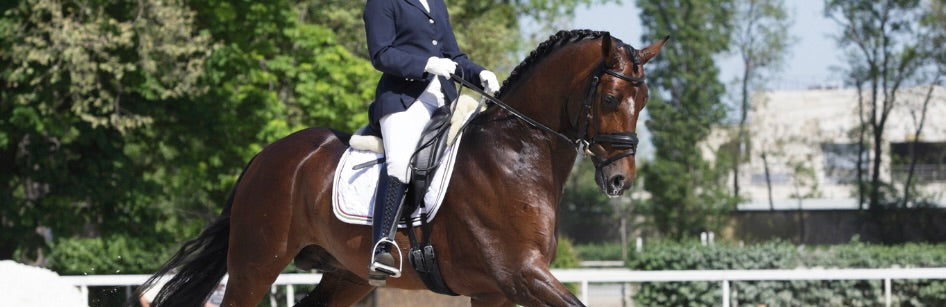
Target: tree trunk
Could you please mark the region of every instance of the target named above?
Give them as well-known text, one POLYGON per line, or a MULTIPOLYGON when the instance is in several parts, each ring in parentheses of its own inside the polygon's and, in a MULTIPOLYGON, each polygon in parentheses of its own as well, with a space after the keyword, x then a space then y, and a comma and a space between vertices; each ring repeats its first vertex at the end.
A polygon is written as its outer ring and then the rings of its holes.
POLYGON ((761 158, 763 163, 765 176, 766 186, 767 184, 768 199, 771 211, 775 211, 773 198, 772 193, 772 187, 769 169, 765 153, 764 150, 761 154, 761 158))
POLYGON ((871 181, 870 202, 869 209, 880 209, 880 168, 882 159, 880 155, 882 154, 883 139, 882 134, 884 130, 879 127, 875 127, 873 134, 873 153, 872 166, 871 181))
POLYGON ((916 146, 919 140, 925 121, 928 105, 932 97, 933 91, 940 77, 938 75, 935 80, 930 86, 922 106, 920 113, 920 118, 915 131, 914 136, 909 148, 910 154, 910 164, 904 186, 904 193, 901 207, 904 208, 908 205, 911 196, 910 191, 917 161, 916 146))
POLYGON ((747 133, 746 129, 747 115, 749 107, 748 87, 750 74, 752 70, 751 63, 747 62, 743 64, 745 65, 743 78, 741 86, 742 94, 741 114, 738 134, 734 150, 733 169, 733 189, 734 197, 738 198, 740 189, 739 184, 739 167, 741 163, 741 156, 743 144, 747 143, 747 133))
POLYGON ((858 202, 858 210, 864 210, 864 176, 863 172, 864 168, 865 138, 867 123, 864 117, 863 81, 857 80, 856 84, 858 96, 858 113, 859 117, 858 140, 856 151, 857 156, 856 161, 856 187, 858 202))
POLYGON ((879 198, 878 190, 879 180, 879 163, 874 163, 880 159, 876 155, 878 148, 878 138, 876 120, 877 122, 877 114, 878 82, 876 65, 871 64, 871 99, 870 120, 869 122, 873 136, 874 146, 872 159, 870 162, 872 166, 870 174, 871 178, 868 186, 869 190, 868 205, 868 209, 875 209, 877 197, 879 198), (876 168, 872 165, 876 164, 876 168))

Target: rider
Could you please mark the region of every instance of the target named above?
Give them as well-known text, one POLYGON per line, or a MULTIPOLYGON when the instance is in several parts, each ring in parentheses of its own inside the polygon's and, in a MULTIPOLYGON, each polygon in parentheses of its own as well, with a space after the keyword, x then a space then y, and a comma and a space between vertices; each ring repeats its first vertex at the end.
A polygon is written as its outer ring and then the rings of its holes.
POLYGON ((372 262, 369 267, 369 275, 376 280, 391 276, 398 277, 400 273, 390 252, 396 227, 396 221, 410 176, 409 163, 424 128, 434 110, 458 97, 454 83, 450 81, 450 75, 455 73, 473 84, 481 84, 488 93, 498 92, 499 84, 494 73, 472 62, 458 48, 444 0, 367 0, 363 15, 370 58, 374 67, 383 73, 377 86, 375 100, 369 108, 369 116, 373 126, 380 126, 387 167, 383 167, 378 186, 373 214, 373 241, 372 262))

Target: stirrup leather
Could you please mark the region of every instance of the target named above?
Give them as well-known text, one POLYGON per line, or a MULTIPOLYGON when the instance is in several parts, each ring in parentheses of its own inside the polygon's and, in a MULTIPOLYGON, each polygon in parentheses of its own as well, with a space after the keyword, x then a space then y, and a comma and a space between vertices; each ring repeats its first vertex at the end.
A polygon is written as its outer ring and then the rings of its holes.
POLYGON ((376 256, 379 254, 373 252, 371 257, 369 269, 371 271, 383 273, 395 278, 400 278, 403 267, 403 256, 399 247, 395 241, 389 238, 385 237, 379 240, 373 247, 372 251, 376 251, 382 243, 390 244, 393 249, 397 251, 398 257, 397 262, 399 263, 397 268, 383 264, 377 261, 376 256))

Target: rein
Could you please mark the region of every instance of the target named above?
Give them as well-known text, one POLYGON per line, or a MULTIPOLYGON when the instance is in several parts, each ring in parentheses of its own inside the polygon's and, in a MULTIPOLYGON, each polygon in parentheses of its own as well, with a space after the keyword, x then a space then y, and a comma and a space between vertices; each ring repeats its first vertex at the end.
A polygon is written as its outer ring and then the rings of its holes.
MULTIPOLYGON (((588 119, 584 126, 580 124, 578 137, 572 138, 533 119, 510 106, 498 98, 487 93, 479 87, 457 75, 451 73, 451 79, 476 92, 486 99, 532 126, 553 134, 573 145, 578 152, 591 156, 596 168, 601 168, 625 157, 635 155, 639 141, 636 132, 599 133, 597 108, 599 104, 596 103, 600 78, 604 73, 635 84, 642 84, 645 80, 641 77, 628 76, 620 72, 605 68, 603 61, 591 76, 589 92, 582 104, 582 114, 579 119, 583 118, 588 119), (590 151, 589 147, 596 144, 610 144, 611 147, 625 149, 625 151, 602 160, 597 155, 590 151), (587 128, 593 124, 596 135, 587 138, 587 128)), ((633 57, 636 70, 638 65, 636 57, 633 57)))
POLYGON ((487 93, 478 86, 471 83, 456 74, 451 74, 451 79, 472 90, 501 108, 505 110, 532 126, 546 131, 556 135, 570 143, 574 144, 576 142, 569 137, 559 132, 554 130, 522 113, 508 105, 498 98, 487 93))

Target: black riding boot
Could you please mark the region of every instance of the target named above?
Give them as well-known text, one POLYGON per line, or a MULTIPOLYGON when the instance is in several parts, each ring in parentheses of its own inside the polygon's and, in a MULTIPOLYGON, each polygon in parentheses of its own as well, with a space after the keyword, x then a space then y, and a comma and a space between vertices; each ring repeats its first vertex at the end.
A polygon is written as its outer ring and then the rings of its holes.
POLYGON ((396 231, 402 205, 407 188, 407 184, 402 183, 396 178, 388 175, 382 166, 382 171, 379 181, 373 214, 373 221, 372 262, 369 266, 369 281, 372 285, 383 286, 385 278, 389 276, 399 277, 401 272, 391 252, 391 246, 397 246, 393 242, 396 231))

